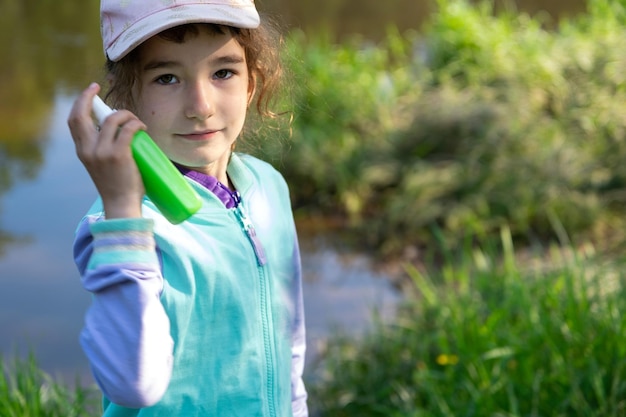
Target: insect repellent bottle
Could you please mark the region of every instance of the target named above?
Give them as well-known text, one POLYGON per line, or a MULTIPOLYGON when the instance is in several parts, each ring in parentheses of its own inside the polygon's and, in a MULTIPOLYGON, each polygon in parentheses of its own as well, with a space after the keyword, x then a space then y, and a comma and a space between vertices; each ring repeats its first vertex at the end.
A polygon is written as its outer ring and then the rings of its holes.
MULTIPOLYGON (((177 224, 183 222, 196 212, 201 206, 201 200, 195 191, 173 164, 145 131, 137 131, 131 143, 131 148, 133 156, 141 175, 147 196, 167 219, 173 224, 177 224)), ((103 124, 105 119, 114 111, 103 102, 98 95, 93 98, 93 111, 99 123, 103 124)))

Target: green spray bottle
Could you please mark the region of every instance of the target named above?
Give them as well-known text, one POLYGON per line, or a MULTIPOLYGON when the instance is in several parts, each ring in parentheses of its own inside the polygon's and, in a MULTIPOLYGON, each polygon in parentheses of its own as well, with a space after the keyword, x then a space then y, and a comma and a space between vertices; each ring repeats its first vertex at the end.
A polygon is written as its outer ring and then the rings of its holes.
MULTIPOLYGON (((173 224, 181 223, 198 211, 202 204, 199 196, 174 165, 146 132, 142 130, 136 133, 131 143, 132 153, 142 178, 146 194, 165 217, 173 224)), ((100 97, 96 95, 93 100, 93 112, 99 123, 103 124, 105 119, 114 111, 103 102, 100 97)))

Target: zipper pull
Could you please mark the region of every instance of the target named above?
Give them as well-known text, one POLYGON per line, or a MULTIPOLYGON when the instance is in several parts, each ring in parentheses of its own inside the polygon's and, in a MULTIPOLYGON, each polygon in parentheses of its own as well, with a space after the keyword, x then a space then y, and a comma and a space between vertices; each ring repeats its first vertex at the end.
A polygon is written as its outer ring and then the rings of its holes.
POLYGON ((234 202, 234 206, 237 207, 238 207, 241 202, 241 196, 239 192, 240 191, 235 190, 234 192, 231 192, 231 196, 234 202))
POLYGON ((255 253, 259 266, 265 265, 267 261, 265 253, 262 245, 257 235, 253 225, 247 216, 243 207, 241 203, 241 198, 239 197, 239 193, 237 193, 238 199, 238 203, 236 207, 236 212, 245 232, 249 239, 255 253))

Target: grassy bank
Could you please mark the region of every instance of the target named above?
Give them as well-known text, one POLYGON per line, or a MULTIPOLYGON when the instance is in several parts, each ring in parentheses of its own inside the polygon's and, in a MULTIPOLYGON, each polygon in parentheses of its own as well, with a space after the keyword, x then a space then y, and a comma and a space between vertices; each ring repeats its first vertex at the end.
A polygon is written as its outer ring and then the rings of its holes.
POLYGON ((101 409, 99 392, 94 388, 86 388, 81 386, 80 381, 76 381, 74 388, 70 388, 67 384, 56 380, 47 374, 38 367, 35 358, 31 356, 27 359, 16 359, 9 362, 5 361, 0 356, 0 417, 94 417, 101 414, 96 411, 101 409))
POLYGON ((381 325, 362 341, 339 340, 330 345, 325 355, 325 366, 309 377, 316 379, 311 385, 311 406, 322 416, 440 417, 499 416, 518 417, 529 416, 602 417, 626 415, 626 342, 624 334, 626 301, 623 284, 623 263, 600 263, 591 246, 579 249, 556 247, 534 254, 526 254, 520 266, 520 256, 514 253, 510 232, 504 229, 500 245, 470 245, 463 251, 446 253, 449 258, 441 267, 422 270, 407 269, 414 283, 415 296, 410 298, 392 325, 381 325))

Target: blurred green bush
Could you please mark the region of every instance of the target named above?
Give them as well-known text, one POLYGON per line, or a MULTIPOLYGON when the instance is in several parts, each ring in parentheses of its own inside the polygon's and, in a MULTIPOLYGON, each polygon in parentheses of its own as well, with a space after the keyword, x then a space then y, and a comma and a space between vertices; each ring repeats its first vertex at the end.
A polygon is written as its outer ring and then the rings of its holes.
POLYGON ((340 213, 361 238, 384 255, 397 253, 407 246, 429 244, 434 226, 452 243, 465 235, 490 236, 506 224, 518 240, 552 239, 558 230, 572 236, 592 233, 609 224, 624 205, 626 177, 626 98, 624 86, 626 61, 626 15, 624 1, 590 0, 587 14, 560 22, 555 29, 545 30, 539 21, 521 13, 503 12, 495 15, 492 2, 471 3, 463 0, 438 0, 436 10, 421 33, 399 33, 391 27, 383 44, 373 44, 357 39, 336 45, 324 35, 310 36, 295 31, 287 39, 287 65, 295 80, 288 106, 295 108, 290 137, 277 140, 270 129, 259 151, 286 175, 298 213, 340 213))

